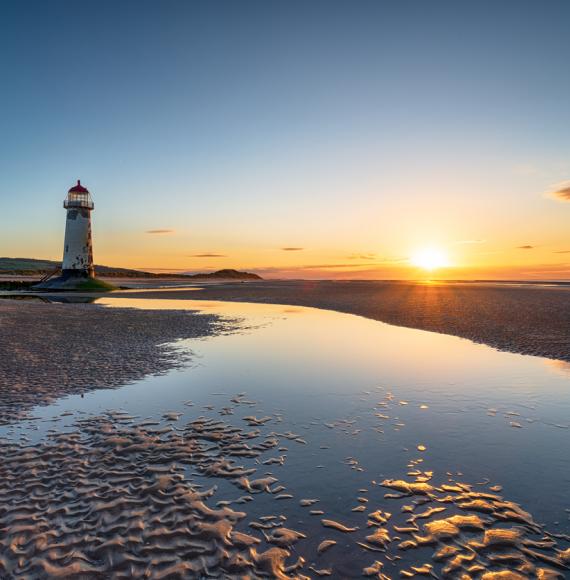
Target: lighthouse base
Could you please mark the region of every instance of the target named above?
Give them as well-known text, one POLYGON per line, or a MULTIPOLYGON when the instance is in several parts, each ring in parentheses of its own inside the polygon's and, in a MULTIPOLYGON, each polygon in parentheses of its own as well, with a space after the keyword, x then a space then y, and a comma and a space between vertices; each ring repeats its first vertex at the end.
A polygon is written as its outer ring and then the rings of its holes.
POLYGON ((63 270, 61 275, 44 281, 34 286, 33 290, 50 291, 73 291, 96 292, 105 292, 115 290, 114 286, 96 278, 88 270, 63 270))

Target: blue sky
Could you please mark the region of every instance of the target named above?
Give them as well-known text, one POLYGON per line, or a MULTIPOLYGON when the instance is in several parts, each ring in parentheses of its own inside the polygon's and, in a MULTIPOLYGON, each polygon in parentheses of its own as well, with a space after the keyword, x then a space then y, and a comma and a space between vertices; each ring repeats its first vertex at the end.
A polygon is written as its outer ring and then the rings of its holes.
POLYGON ((264 269, 340 263, 345 255, 374 253, 377 262, 405 258, 421 244, 453 245, 468 238, 486 241, 455 259, 474 268, 491 260, 495 266, 518 264, 517 245, 532 244, 539 252, 525 252, 520 264, 541 266, 561 263, 555 252, 566 250, 570 206, 546 199, 542 194, 554 184, 570 179, 570 34, 570 4, 565 1, 533 2, 203 1, 22 1, 3 1, 0 20, 0 255, 59 258, 64 216, 60 201, 78 177, 92 190, 96 205, 94 220, 96 261, 113 265, 196 270, 230 265, 264 269), (219 253, 228 258, 195 258, 204 253, 219 253), (300 252, 282 252, 287 246, 304 247, 300 252), (167 234, 146 234, 154 229, 173 230, 167 234))

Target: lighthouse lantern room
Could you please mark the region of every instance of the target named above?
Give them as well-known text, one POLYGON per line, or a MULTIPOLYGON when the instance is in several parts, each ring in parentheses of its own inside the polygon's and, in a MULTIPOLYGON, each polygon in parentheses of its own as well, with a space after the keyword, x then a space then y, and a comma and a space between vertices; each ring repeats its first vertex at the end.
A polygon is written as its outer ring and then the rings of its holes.
POLYGON ((62 269, 62 278, 94 278, 92 237, 91 228, 91 212, 94 208, 94 204, 88 190, 78 180, 76 185, 69 189, 67 197, 62 204, 67 211, 62 269))

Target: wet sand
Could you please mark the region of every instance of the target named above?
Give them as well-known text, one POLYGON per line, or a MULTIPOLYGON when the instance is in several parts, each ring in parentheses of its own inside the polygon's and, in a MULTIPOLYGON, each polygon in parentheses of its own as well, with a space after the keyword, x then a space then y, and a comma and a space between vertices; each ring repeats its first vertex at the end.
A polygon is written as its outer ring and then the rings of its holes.
MULTIPOLYGON (((263 480, 249 481, 247 477, 256 470, 235 466, 232 456, 256 457, 276 446, 277 439, 270 436, 257 441, 259 433, 231 427, 219 421, 197 419, 179 430, 150 421, 133 424, 133 417, 117 412, 78 421, 78 431, 54 435, 42 444, 28 447, 0 441, 2 451, 0 505, 0 578, 158 578, 243 577, 244 573, 254 572, 257 577, 287 578, 298 566, 285 564, 291 553, 275 545, 258 551, 259 538, 236 530, 234 526, 246 517, 246 512, 206 504, 217 488, 202 489, 188 480, 186 470, 190 465, 214 478, 228 478, 255 493, 265 491, 257 484, 263 480)), ((291 542, 277 542, 285 547, 291 542)))
POLYGON ((213 316, 188 312, 172 311, 155 312, 127 309, 110 309, 88 304, 50 304, 27 301, 0 300, 0 425, 22 418, 35 405, 47 404, 64 395, 83 393, 93 389, 117 387, 141 379, 150 374, 162 373, 188 362, 189 353, 176 350, 171 343, 182 338, 198 338, 229 330, 230 323, 213 316))
MULTIPOLYGON (((304 478, 289 478, 290 464, 307 452, 319 472, 328 445, 315 448, 313 428, 357 438, 361 431, 358 417, 347 416, 330 423, 315 420, 292 431, 287 415, 267 408, 247 394, 227 392, 212 405, 195 406, 190 400, 163 416, 137 417, 123 411, 76 415, 72 429, 54 429, 34 444, 21 432, 0 440, 0 578, 277 578, 430 577, 495 579, 564 578, 570 569, 570 536, 547 528, 490 480, 470 480, 457 471, 435 471, 429 461, 430 441, 418 441, 410 451, 378 447, 379 454, 400 454, 406 470, 366 474, 366 464, 355 457, 336 457, 336 462, 367 480, 354 488, 350 514, 339 513, 334 481, 323 471, 323 488, 311 495, 303 493, 304 478)), ((52 304, 0 301, 0 419, 10 424, 36 404, 45 404, 62 395, 117 386, 188 363, 192 356, 165 344, 182 337, 199 338, 236 328, 214 316, 177 311, 106 308, 91 304, 52 304)), ((411 405, 378 386, 374 392, 354 393, 355 399, 371 399, 363 406, 379 420, 379 434, 392 424, 395 432, 404 427, 403 414, 411 405)), ((141 293, 146 298, 205 297, 201 291, 141 293)), ((216 292, 230 291, 234 285, 207 289, 216 292)))
MULTIPOLYGON (((257 282, 214 285, 190 291, 178 290, 140 293, 140 297, 148 298, 217 300, 282 304, 314 307, 358 315, 396 325, 454 335, 506 351, 570 361, 570 288, 563 286, 480 284, 457 283, 453 284, 362 281, 265 281, 257 282)), ((137 294, 133 291, 121 295, 132 298, 137 294)))
MULTIPOLYGON (((78 420, 73 431, 53 434, 36 445, 0 439, 0 578, 17 578, 266 578, 369 577, 384 579, 403 577, 479 578, 483 580, 562 579, 570 564, 570 537, 549 532, 519 505, 501 496, 501 488, 488 483, 468 483, 458 474, 436 474, 423 468, 423 458, 409 460, 407 478, 374 480, 358 491, 356 522, 341 522, 316 509, 308 516, 321 524, 319 531, 310 539, 308 522, 301 527, 282 514, 283 501, 296 501, 304 511, 320 501, 316 498, 295 498, 278 480, 282 463, 270 460, 285 443, 294 456, 296 444, 304 445, 296 433, 275 431, 265 420, 253 427, 199 416, 184 424, 172 416, 157 420, 142 420, 124 412, 114 411, 78 420), (267 515, 250 516, 260 496, 266 497, 267 515), (226 482, 235 490, 220 496, 218 486, 226 482), (206 475, 207 487, 195 480, 206 475)), ((232 399, 234 407, 252 404, 239 394, 232 399)))

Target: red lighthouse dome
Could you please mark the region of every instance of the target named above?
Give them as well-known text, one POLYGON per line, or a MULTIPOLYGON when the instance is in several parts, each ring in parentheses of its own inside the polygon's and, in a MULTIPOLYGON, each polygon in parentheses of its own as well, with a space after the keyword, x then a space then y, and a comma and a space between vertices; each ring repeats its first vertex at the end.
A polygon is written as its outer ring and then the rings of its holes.
POLYGON ((80 180, 77 180, 77 184, 69 189, 67 197, 64 201, 64 208, 69 209, 85 209, 90 210, 94 209, 94 205, 90 193, 87 188, 81 185, 80 180))
POLYGON ((87 189, 81 185, 80 180, 77 180, 77 184, 68 190, 68 193, 89 193, 87 189))

